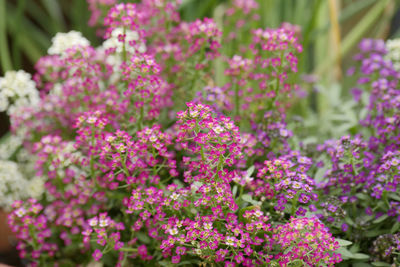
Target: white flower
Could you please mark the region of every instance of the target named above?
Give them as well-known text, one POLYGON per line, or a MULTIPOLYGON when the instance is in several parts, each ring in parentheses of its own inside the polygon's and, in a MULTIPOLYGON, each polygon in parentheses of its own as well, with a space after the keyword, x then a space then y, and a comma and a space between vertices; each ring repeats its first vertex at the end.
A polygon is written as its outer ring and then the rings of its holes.
POLYGON ((28 182, 19 170, 18 165, 14 162, 1 160, 0 163, 0 206, 6 209, 10 208, 11 204, 16 200, 22 199, 28 197, 28 193, 27 188, 28 182))
POLYGON ((171 228, 173 229, 169 229, 169 233, 170 235, 174 235, 178 234, 178 229, 176 228, 171 228))
POLYGON ((35 83, 31 78, 31 75, 21 70, 17 71, 7 71, 4 77, 0 77, 0 111, 7 111, 10 115, 15 113, 19 111, 23 107, 28 107, 30 106, 35 107, 39 102, 39 94, 36 88, 35 83))
POLYGON ((89 220, 89 225, 93 227, 97 226, 98 222, 98 218, 96 217, 93 218, 89 220))
POLYGON ((196 110, 190 110, 189 113, 192 118, 196 118, 199 114, 200 113, 196 110))
POLYGON ((213 225, 210 221, 209 223, 204 223, 204 229, 208 230, 212 230, 213 229, 213 225))
POLYGON ((234 246, 235 244, 236 238, 234 237, 228 236, 227 238, 226 236, 225 244, 229 246, 234 246))
POLYGON ((83 37, 81 32, 75 31, 71 31, 67 33, 57 33, 52 39, 52 44, 48 50, 48 54, 53 55, 57 54, 59 55, 63 54, 66 50, 73 47, 74 46, 78 45, 85 46, 89 46, 90 42, 84 37, 83 37))
POLYGON ((147 48, 145 44, 143 43, 141 43, 138 48, 138 52, 141 53, 145 53, 147 50, 147 48))
MULTIPOLYGON (((104 49, 115 48, 117 53, 122 53, 125 45, 125 47, 126 52, 135 53, 136 49, 131 45, 129 43, 133 41, 138 42, 140 37, 137 31, 125 30, 125 38, 124 42, 119 41, 118 38, 119 36, 124 34, 124 32, 123 28, 117 28, 112 31, 110 38, 109 38, 103 43, 103 47, 104 49)), ((140 53, 144 53, 147 49, 144 43, 139 41, 138 46, 137 51, 140 53)))
POLYGON ((21 144, 21 137, 10 135, 5 142, 0 145, 0 152, 1 156, 0 163, 0 207, 6 210, 10 209, 12 203, 17 200, 23 200, 30 198, 40 199, 44 192, 44 178, 35 176, 34 164, 36 160, 36 158, 23 149, 20 149, 16 155, 19 163, 7 160, 12 154, 14 154, 21 144), (8 149, 8 151, 3 151, 8 149))
POLYGON ((29 183, 28 188, 26 189, 29 193, 31 198, 40 199, 44 192, 44 179, 41 177, 37 177, 37 176, 30 180, 29 183))
POLYGON ((8 106, 9 106, 9 102, 7 96, 4 94, 0 94, 0 111, 3 111, 7 110, 8 106))
POLYGON ((385 45, 387 50, 387 53, 385 57, 386 59, 391 61, 393 63, 393 67, 398 71, 400 71, 400 38, 398 38, 396 39, 388 40, 385 45))
POLYGON ((10 135, 2 138, 7 138, 4 140, 0 143, 0 159, 2 160, 6 160, 10 158, 22 144, 22 138, 19 137, 14 135, 10 135))
POLYGON ((109 225, 109 220, 107 219, 100 219, 99 222, 99 227, 103 227, 103 228, 109 225))
POLYGON ((255 216, 258 217, 262 216, 263 214, 263 212, 259 210, 256 210, 254 213, 255 216))
POLYGON ((175 192, 170 196, 171 199, 176 200, 178 199, 180 195, 175 192))
POLYGON ((220 134, 220 133, 224 132, 224 128, 219 125, 216 125, 213 129, 216 134, 220 134))
POLYGON ((26 214, 26 212, 25 208, 21 207, 22 208, 17 209, 15 213, 16 213, 18 217, 21 217, 26 214))

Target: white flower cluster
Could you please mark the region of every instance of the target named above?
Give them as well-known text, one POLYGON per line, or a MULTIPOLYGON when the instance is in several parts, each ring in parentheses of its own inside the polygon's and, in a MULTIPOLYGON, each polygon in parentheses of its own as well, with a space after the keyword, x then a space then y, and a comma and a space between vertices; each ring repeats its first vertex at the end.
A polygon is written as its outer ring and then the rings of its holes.
POLYGON ((53 55, 59 55, 63 54, 66 50, 73 47, 74 46, 78 45, 85 46, 89 46, 90 42, 84 37, 83 36, 81 32, 75 31, 71 31, 67 33, 57 33, 52 39, 52 44, 50 48, 48 50, 48 54, 53 55))
POLYGON ((22 200, 31 197, 36 198, 40 198, 44 191, 44 182, 42 178, 36 177, 31 180, 26 179, 20 170, 18 164, 12 161, 0 160, 0 207, 6 210, 10 209, 12 203, 16 200, 22 200))
POLYGON ((20 70, 18 71, 7 71, 4 77, 0 77, 0 111, 6 111, 10 114, 14 114, 22 107, 32 106, 36 106, 39 102, 39 95, 37 90, 35 86, 35 82, 31 79, 31 75, 24 71, 20 70))
POLYGON ((386 59, 392 61, 394 68, 398 71, 400 71, 400 38, 395 39, 389 40, 385 43, 387 51, 386 58, 386 59))
MULTIPOLYGON (((115 48, 117 53, 122 53, 125 45, 126 52, 135 53, 136 49, 128 43, 132 41, 139 41, 139 35, 136 31, 126 30, 125 33, 125 38, 124 43, 120 41, 119 41, 118 37, 124 34, 123 28, 117 28, 112 31, 110 38, 108 38, 105 42, 104 40, 103 47, 104 49, 115 48)), ((144 53, 147 49, 145 44, 142 42, 138 44, 137 51, 140 53, 144 53)))
POLYGON ((0 160, 6 160, 8 159, 21 147, 22 143, 22 138, 18 136, 14 135, 10 135, 8 136, 2 137, 0 145, 0 160))

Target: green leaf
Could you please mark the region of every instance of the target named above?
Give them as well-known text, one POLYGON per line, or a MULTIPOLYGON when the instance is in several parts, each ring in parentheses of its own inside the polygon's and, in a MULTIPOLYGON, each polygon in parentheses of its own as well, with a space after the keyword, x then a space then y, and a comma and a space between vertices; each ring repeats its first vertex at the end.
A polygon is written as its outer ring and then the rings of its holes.
POLYGON ((350 247, 349 250, 351 253, 357 253, 360 249, 359 244, 356 243, 350 247))
POLYGON ((286 254, 290 252, 293 248, 293 246, 291 246, 287 248, 283 253, 284 254, 286 254))
POLYGON ((354 259, 364 260, 365 259, 369 259, 370 257, 369 255, 361 253, 354 253, 352 257, 354 259))
POLYGON ((341 247, 345 247, 350 245, 354 243, 353 242, 346 240, 336 238, 335 240, 338 242, 341 247))
POLYGON ((382 222, 388 218, 389 216, 386 214, 383 215, 373 221, 374 225, 375 224, 382 222))
POLYGON ((236 185, 234 185, 232 189, 232 193, 233 197, 235 197, 237 192, 238 186, 236 185))
POLYGON ((258 201, 253 200, 252 197, 248 194, 243 194, 241 198, 245 201, 254 205, 259 206, 261 203, 258 201))
POLYGON ((12 70, 13 69, 11 61, 11 59, 8 46, 6 26, 6 4, 5 0, 0 0, 0 60, 2 69, 4 72, 8 70, 12 70))
POLYGON ((372 262, 371 264, 374 266, 382 267, 386 267, 385 266, 389 267, 392 266, 388 263, 384 262, 372 262))
POLYGON ((247 170, 246 177, 250 177, 253 173, 255 169, 255 166, 253 165, 247 170))
POLYGON ((351 226, 354 226, 355 224, 353 220, 349 217, 345 217, 345 222, 351 226))
POLYGON ((328 168, 328 166, 325 166, 321 168, 318 168, 314 176, 315 181, 318 183, 323 181, 324 180, 324 176, 326 172, 326 171, 328 168))
POLYGON ((358 193, 355 195, 358 199, 366 201, 370 198, 365 194, 363 193, 358 193))
POLYGON ((397 232, 400 227, 400 223, 398 222, 397 222, 392 226, 391 231, 392 235, 393 234, 397 232))
POLYGON ((350 252, 347 248, 343 247, 340 247, 340 248, 336 250, 336 252, 341 254, 344 258, 353 259, 362 260, 369 259, 369 255, 361 253, 354 253, 350 252))
POLYGON ((194 260, 192 261, 183 261, 175 265, 175 266, 179 266, 186 265, 193 266, 195 263, 196 265, 200 263, 199 261, 194 261, 194 260))
POLYGON ((385 230, 379 230, 376 229, 368 231, 365 233, 365 237, 374 237, 387 233, 387 232, 386 228, 385 230))
POLYGON ((373 266, 368 263, 364 262, 356 262, 358 263, 354 263, 353 262, 352 267, 371 267, 373 266))
MULTIPOLYGON (((184 184, 182 183, 183 182, 177 179, 174 179, 173 182, 175 184, 179 187, 177 188, 183 188, 184 186, 184 184)), ((197 186, 199 187, 203 184, 201 183, 196 181, 192 184, 197 186)))
POLYGON ((164 261, 159 261, 158 263, 159 265, 168 267, 172 266, 172 263, 166 260, 162 260, 164 261))
POLYGON ((304 262, 303 261, 299 259, 294 259, 296 260, 291 261, 288 265, 292 267, 299 267, 304 266, 304 262))
POLYGON ((400 196, 395 193, 390 193, 388 194, 389 198, 390 198, 397 201, 400 201, 400 196))
POLYGON ((0 137, 0 144, 7 142, 11 137, 11 133, 9 132, 7 132, 7 133, 0 137))
POLYGON ((148 244, 152 241, 151 240, 148 235, 145 234, 141 232, 136 232, 135 234, 138 239, 142 242, 146 244, 148 244))
POLYGON ((336 250, 336 254, 337 253, 341 254, 344 258, 352 258, 353 254, 348 250, 344 247, 340 247, 340 248, 336 250))

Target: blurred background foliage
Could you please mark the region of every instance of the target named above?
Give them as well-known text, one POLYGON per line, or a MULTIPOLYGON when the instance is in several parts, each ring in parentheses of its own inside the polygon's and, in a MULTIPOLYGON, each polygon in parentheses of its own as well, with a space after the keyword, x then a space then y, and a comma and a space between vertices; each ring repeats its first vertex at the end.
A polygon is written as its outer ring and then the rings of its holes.
MULTIPOLYGON (((346 77, 345 72, 352 65, 351 57, 356 52, 358 42, 363 38, 377 38, 386 39, 400 37, 400 0, 258 0, 260 21, 246 21, 252 28, 261 27, 277 27, 284 22, 299 25, 301 29, 301 36, 304 49, 299 62, 299 81, 306 80, 302 85, 307 97, 294 104, 292 115, 300 115, 301 121, 293 120, 292 129, 298 129, 302 141, 316 142, 329 138, 337 137, 345 133, 355 132, 361 110, 356 109, 356 103, 351 100, 349 89, 352 82, 351 77, 346 77)), ((22 69, 32 72, 35 62, 46 53, 52 38, 57 32, 66 32, 70 30, 78 30, 96 46, 102 41, 95 34, 95 29, 88 27, 89 13, 86 0, 0 0, 0 77, 9 69, 22 69)), ((222 26, 223 17, 230 0, 183 0, 180 11, 183 19, 189 21, 204 17, 212 17, 222 26)), ((215 70, 217 84, 223 83, 223 64, 216 63, 215 70)), ((250 31, 242 36, 243 42, 247 42, 251 36, 250 31)))
MULTIPOLYGON (((354 48, 361 38, 394 38, 400 36, 399 0, 258 0, 260 5, 259 14, 261 18, 255 27, 277 27, 286 22, 301 26, 302 41, 305 50, 300 61, 300 73, 314 73, 325 79, 341 79, 341 74, 342 67, 348 65, 348 55, 354 52, 354 48)), ((88 22, 90 15, 85 0, 0 0, 0 40, 1 74, 6 70, 25 68, 31 69, 39 57, 45 54, 53 36, 58 32, 66 32, 73 29, 79 31, 95 45, 101 42, 95 35, 95 29, 88 27, 88 22)), ((183 19, 189 21, 205 17, 212 17, 217 18, 223 14, 229 0, 182 0, 181 13, 183 19)))

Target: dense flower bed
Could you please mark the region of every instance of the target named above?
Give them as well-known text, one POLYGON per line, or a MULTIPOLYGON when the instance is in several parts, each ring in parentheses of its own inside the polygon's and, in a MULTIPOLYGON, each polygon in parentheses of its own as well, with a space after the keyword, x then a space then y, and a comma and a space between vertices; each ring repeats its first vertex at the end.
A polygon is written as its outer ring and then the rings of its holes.
POLYGON ((0 81, 0 108, 11 116, 12 134, 0 148, 7 152, 0 162, 0 189, 0 204, 10 208, 9 223, 17 238, 19 254, 33 266, 73 266, 101 262, 106 266, 168 266, 212 264, 216 266, 332 266, 336 264, 369 263, 375 266, 398 266, 400 249, 400 174, 400 99, 398 63, 399 48, 395 41, 363 40, 350 73, 359 78, 353 91, 356 101, 367 110, 355 135, 325 142, 311 149, 299 145, 300 150, 293 149, 294 132, 287 127, 289 111, 300 90, 297 73, 298 55, 302 52, 301 37, 296 25, 285 24, 276 29, 248 29, 244 19, 256 19, 257 2, 234 0, 226 11, 223 27, 210 18, 188 22, 182 21, 178 14, 179 1, 144 0, 140 3, 116 4, 115 0, 88 0, 92 16, 90 22, 105 39, 102 46, 95 48, 79 32, 57 33, 46 56, 38 61, 33 79, 23 71, 8 72, 0 81), (224 64, 223 83, 217 84, 214 64, 224 64), (240 35, 251 33, 250 43, 241 43, 240 35), (320 168, 326 168, 322 181, 314 180, 320 168))

